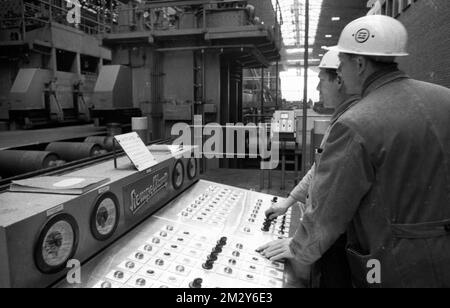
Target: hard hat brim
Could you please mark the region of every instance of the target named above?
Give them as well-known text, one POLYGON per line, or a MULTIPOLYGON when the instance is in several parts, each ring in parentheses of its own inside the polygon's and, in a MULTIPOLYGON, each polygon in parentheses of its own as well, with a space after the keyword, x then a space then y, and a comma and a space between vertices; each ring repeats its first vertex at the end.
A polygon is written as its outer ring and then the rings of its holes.
POLYGON ((390 54, 384 53, 380 53, 374 52, 372 53, 364 51, 359 52, 354 50, 349 50, 342 48, 338 46, 333 46, 329 47, 323 48, 330 51, 336 51, 340 53, 352 54, 357 55, 367 56, 386 57, 400 57, 409 56, 409 54, 407 53, 394 53, 390 54))

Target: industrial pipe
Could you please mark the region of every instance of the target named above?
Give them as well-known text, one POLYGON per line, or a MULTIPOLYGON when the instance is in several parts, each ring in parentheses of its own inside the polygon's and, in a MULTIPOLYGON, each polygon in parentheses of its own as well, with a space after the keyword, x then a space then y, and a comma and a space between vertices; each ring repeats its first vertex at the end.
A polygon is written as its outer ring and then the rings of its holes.
POLYGON ((61 160, 57 154, 50 151, 29 151, 9 150, 0 151, 0 173, 2 177, 10 177, 35 171, 59 166, 64 164, 65 162, 61 160))
POLYGON ((107 152, 98 144, 94 143, 82 143, 60 142, 55 142, 49 144, 46 149, 46 151, 50 151, 55 153, 59 155, 63 159, 70 162, 88 158, 104 154, 107 152))

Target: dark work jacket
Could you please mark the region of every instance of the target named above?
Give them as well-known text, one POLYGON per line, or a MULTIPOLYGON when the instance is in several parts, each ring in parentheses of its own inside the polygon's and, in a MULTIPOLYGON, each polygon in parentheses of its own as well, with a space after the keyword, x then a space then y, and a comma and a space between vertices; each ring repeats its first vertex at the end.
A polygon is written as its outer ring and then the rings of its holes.
POLYGON ((396 69, 373 75, 366 84, 361 101, 340 117, 331 130, 315 174, 311 192, 312 210, 305 215, 292 242, 291 247, 298 261, 310 265, 318 260, 341 235, 347 232, 347 253, 354 285, 358 287, 450 287, 450 89, 414 80, 396 69), (379 276, 376 271, 378 263, 382 268, 379 276), (380 279, 371 280, 367 276, 380 279))

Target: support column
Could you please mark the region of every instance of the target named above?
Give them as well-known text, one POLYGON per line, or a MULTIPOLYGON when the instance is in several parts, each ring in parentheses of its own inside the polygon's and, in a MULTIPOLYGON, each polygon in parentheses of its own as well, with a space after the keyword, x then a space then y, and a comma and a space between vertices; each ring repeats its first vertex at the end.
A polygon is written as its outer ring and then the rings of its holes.
POLYGON ((51 65, 50 65, 53 72, 53 75, 56 75, 57 69, 57 57, 56 48, 54 47, 52 47, 51 54, 51 65))
POLYGON ((73 70, 76 75, 77 73, 78 78, 81 78, 81 55, 80 53, 76 53, 75 59, 73 65, 73 70))
POLYGON ((263 66, 261 69, 261 103, 260 101, 261 107, 261 115, 265 114, 264 113, 264 82, 265 84, 264 75, 265 71, 263 66))

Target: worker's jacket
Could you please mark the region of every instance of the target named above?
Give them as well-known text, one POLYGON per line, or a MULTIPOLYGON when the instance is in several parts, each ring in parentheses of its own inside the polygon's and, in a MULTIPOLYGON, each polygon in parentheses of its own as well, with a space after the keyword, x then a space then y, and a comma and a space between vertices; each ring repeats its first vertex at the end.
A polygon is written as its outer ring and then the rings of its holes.
POLYGON ((331 130, 315 172, 310 194, 311 210, 306 213, 291 244, 291 248, 298 262, 311 265, 332 245, 341 234, 347 232, 348 244, 347 253, 355 286, 394 287, 450 287, 450 90, 436 85, 413 80, 395 68, 374 75, 366 82, 362 100, 340 117, 331 130))
MULTIPOLYGON (((309 171, 303 178, 299 184, 294 188, 290 194, 292 198, 301 203, 301 207, 300 208, 303 214, 306 210, 306 202, 310 189, 310 185, 314 177, 317 160, 320 159, 320 154, 316 152, 314 163, 309 171)), ((324 135, 322 142, 320 146, 320 151, 323 151, 324 146, 332 127, 341 116, 355 104, 357 103, 360 98, 359 94, 350 96, 337 107, 330 120, 330 124, 324 135)))

